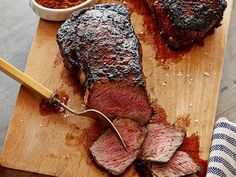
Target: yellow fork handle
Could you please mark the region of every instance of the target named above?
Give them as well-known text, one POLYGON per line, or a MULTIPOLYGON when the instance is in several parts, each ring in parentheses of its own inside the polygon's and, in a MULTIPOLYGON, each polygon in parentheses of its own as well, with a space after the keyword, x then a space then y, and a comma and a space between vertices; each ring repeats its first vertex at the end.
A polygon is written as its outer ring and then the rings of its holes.
POLYGON ((47 99, 50 99, 53 95, 54 93, 50 90, 39 83, 21 71, 16 68, 6 61, 4 59, 0 58, 0 70, 15 80, 22 84, 28 88, 33 89, 31 90, 35 91, 43 97, 47 99))

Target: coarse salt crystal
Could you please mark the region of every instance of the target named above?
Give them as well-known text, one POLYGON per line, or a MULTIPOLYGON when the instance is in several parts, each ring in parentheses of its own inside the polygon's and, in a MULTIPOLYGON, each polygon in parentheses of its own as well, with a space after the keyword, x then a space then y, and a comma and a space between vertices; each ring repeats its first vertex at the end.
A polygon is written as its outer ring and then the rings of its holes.
POLYGON ((200 121, 197 119, 196 118, 195 123, 198 123, 200 121))
POLYGON ((180 77, 182 76, 182 73, 180 72, 175 76, 180 77))
POLYGON ((68 114, 67 112, 65 115, 64 113, 64 118, 66 118, 70 116, 69 112, 68 114))
POLYGON ((209 77, 210 77, 210 74, 208 72, 204 72, 204 76, 209 77))

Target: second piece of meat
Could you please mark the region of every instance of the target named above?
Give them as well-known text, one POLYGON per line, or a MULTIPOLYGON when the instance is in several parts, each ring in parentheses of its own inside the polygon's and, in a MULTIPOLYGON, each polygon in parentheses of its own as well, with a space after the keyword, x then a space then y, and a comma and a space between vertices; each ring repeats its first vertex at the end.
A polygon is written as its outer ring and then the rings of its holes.
POLYGON ((181 48, 185 47, 194 42, 200 41, 206 36, 208 32, 219 26, 223 16, 223 13, 227 5, 226 0, 183 0, 146 0, 146 1, 153 12, 155 17, 157 20, 161 28, 161 34, 162 36, 172 48, 181 48))
POLYGON ((128 117, 142 124, 148 123, 152 113, 152 110, 148 96, 145 87, 145 83, 142 71, 141 62, 141 49, 140 44, 134 32, 130 19, 130 14, 127 8, 121 5, 113 4, 102 4, 100 5, 96 5, 90 8, 75 12, 60 28, 57 34, 57 40, 61 52, 65 62, 66 66, 76 74, 85 89, 85 97, 84 97, 87 107, 96 109, 102 112, 111 118, 116 116, 121 117, 128 117))
POLYGON ((173 126, 159 122, 157 123, 149 123, 147 127, 148 131, 148 134, 142 146, 142 149, 139 156, 140 159, 148 161, 161 162, 163 163, 168 162, 173 155, 177 149, 182 143, 185 136, 185 132, 173 126))

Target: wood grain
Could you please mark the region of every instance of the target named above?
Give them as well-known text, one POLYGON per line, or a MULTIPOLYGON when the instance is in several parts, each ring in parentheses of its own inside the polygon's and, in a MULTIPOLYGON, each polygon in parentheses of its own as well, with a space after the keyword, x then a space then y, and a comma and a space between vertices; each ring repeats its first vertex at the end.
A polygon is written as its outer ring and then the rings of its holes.
MULTIPOLYGON (((87 118, 70 116, 70 119, 64 119, 63 115, 40 116, 39 111, 39 104, 40 100, 37 96, 32 96, 32 92, 22 87, 18 96, 16 105, 7 135, 1 159, 2 166, 17 169, 50 175, 55 176, 108 176, 104 172, 96 167, 92 162, 88 154, 88 139, 87 134, 94 125, 95 121, 87 118)), ((189 135, 194 132, 199 133, 201 145, 200 147, 202 159, 208 158, 212 129, 214 124, 216 107, 219 87, 223 63, 223 59, 232 4, 232 1, 228 1, 228 7, 224 17, 223 25, 212 34, 206 38, 204 47, 194 47, 189 53, 184 56, 186 58, 175 64, 171 64, 169 68, 157 67, 157 61, 152 57, 155 50, 152 44, 148 44, 141 40, 143 51, 143 69, 146 77, 147 87, 152 99, 158 99, 158 103, 167 111, 168 120, 173 123, 178 117, 189 114, 191 119, 191 123, 187 133, 189 135), (191 75, 191 85, 188 83, 191 75)), ((65 71, 62 63, 55 65, 55 59, 58 54, 58 49, 55 40, 55 34, 60 24, 40 20, 38 30, 34 40, 28 61, 24 72, 50 89, 54 90, 58 89, 66 91, 71 99, 71 105, 77 107, 81 107, 82 101, 79 94, 74 93, 74 88, 61 77, 65 71)), ((132 14, 132 22, 136 32, 143 28, 142 17, 137 13, 132 14)), ((138 176, 132 167, 124 176, 138 176)))
POLYGON ((0 167, 0 177, 50 177, 52 176, 45 175, 34 173, 22 171, 10 169, 6 168, 0 167))

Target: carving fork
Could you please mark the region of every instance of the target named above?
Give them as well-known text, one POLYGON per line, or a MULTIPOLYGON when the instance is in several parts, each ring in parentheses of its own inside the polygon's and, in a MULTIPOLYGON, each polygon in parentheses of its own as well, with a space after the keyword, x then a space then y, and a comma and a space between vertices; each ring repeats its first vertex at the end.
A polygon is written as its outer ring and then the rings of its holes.
POLYGON ((81 115, 85 114, 89 112, 93 112, 99 115, 99 119, 100 118, 108 123, 109 125, 116 134, 120 141, 120 142, 125 149, 126 151, 127 149, 126 145, 119 132, 109 118, 101 112, 97 110, 93 109, 89 109, 82 111, 77 111, 69 107, 59 100, 56 93, 50 90, 39 83, 24 73, 13 66, 9 63, 4 60, 5 59, 0 58, 0 70, 12 78, 28 88, 36 92, 47 100, 52 103, 57 103, 66 110, 75 115, 81 115))

